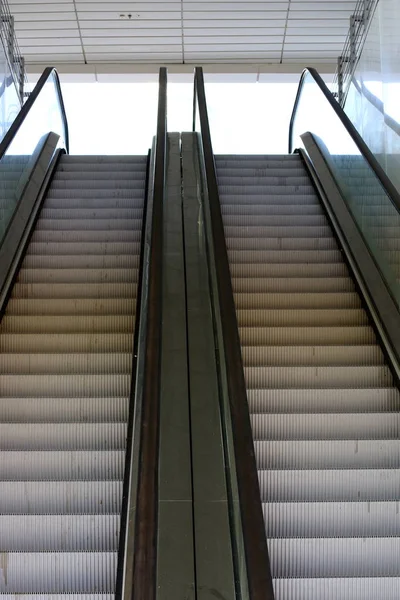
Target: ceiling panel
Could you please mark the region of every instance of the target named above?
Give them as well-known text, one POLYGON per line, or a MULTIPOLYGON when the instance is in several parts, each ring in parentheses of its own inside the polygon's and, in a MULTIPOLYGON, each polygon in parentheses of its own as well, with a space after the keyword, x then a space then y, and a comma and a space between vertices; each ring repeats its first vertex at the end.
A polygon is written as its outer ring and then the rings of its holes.
POLYGON ((341 51, 348 29, 350 16, 354 10, 357 0, 236 0, 232 1, 170 0, 142 0, 137 2, 104 0, 8 0, 15 22, 18 41, 27 63, 59 63, 94 64, 102 62, 143 63, 219 63, 298 63, 311 64, 324 62, 335 63, 341 51))

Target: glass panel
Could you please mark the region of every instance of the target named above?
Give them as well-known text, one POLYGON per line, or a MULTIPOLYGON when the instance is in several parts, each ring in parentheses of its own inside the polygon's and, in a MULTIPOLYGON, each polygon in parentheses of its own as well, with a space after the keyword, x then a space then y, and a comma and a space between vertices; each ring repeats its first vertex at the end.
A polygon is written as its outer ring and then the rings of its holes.
POLYGON ((359 61, 347 97, 344 109, 362 137, 394 184, 400 193, 400 65, 399 61, 400 45, 399 31, 400 21, 400 4, 398 0, 381 0, 377 5, 359 61))
POLYGON ((2 140, 21 108, 20 100, 13 79, 8 61, 4 52, 2 44, 0 42, 0 141, 2 140))
POLYGON ((56 85, 56 76, 53 72, 47 80, 22 124, 18 130, 13 140, 0 160, 0 171, 1 175, 0 186, 1 201, 0 216, 0 244, 3 239, 15 209, 20 199, 40 151, 48 133, 53 132, 60 136, 58 147, 65 148, 64 128, 60 103, 56 85))
POLYGON ((306 74, 293 127, 293 148, 303 147, 300 135, 309 131, 317 137, 324 155, 352 214, 376 262, 382 273, 390 291, 398 307, 400 300, 400 290, 398 280, 400 249, 400 215, 367 162, 364 158, 339 118, 311 75, 306 74))

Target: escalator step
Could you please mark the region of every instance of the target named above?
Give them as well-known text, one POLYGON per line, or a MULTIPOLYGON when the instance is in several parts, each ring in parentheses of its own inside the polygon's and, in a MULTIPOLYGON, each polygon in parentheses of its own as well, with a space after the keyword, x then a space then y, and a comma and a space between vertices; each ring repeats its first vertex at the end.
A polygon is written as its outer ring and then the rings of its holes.
POLYGON ((400 535, 400 519, 396 502, 367 502, 314 502, 310 503, 298 502, 264 503, 263 508, 268 538, 311 538, 334 537, 350 538, 357 537, 391 536, 400 535))
POLYGON ((255 449, 260 469, 351 469, 379 468, 394 469, 400 469, 400 450, 398 440, 388 439, 358 440, 353 440, 296 440, 274 441, 255 441, 255 449))
MULTIPOLYGON (((336 389, 316 389, 312 390, 296 389, 272 390, 268 389, 248 390, 248 399, 250 412, 259 414, 284 413, 294 414, 309 413, 349 413, 356 412, 360 413, 375 412, 393 412, 398 411, 400 404, 400 394, 396 388, 378 388, 344 389, 336 389)), ((365 351, 365 347, 360 350, 365 351)))
POLYGON ((29 352, 36 353, 81 353, 88 352, 95 353, 99 352, 118 353, 132 352, 133 341, 131 333, 123 333, 117 334, 113 333, 63 333, 61 336, 60 333, 22 333, 18 334, 10 332, 9 334, 3 333, 0 337, 0 351, 12 353, 25 353, 29 352))
POLYGON ((36 481, 93 481, 122 481, 125 456, 125 450, 86 450, 64 451, 60 450, 55 452, 41 451, 9 451, 0 464, 0 477, 2 481, 23 481, 27 482, 36 481))
POLYGON ((269 540, 271 566, 276 578, 285 577, 300 578, 317 577, 395 577, 400 575, 400 564, 398 560, 400 553, 400 537, 374 537, 364 536, 349 538, 311 538, 273 539, 269 540))
POLYGON ((131 355, 128 351, 127 353, 104 353, 54 354, 55 353, 48 354, 44 353, 36 354, 14 354, 0 353, 0 372, 3 374, 50 374, 108 374, 122 374, 129 373, 131 368, 131 355))
POLYGON ((43 589, 49 594, 60 593, 77 593, 81 594, 101 591, 111 594, 114 590, 117 552, 7 552, 7 581, 0 579, 0 592, 8 592, 11 588, 15 594, 28 593, 43 593, 43 589))
POLYGON ((70 268, 26 268, 24 265, 20 270, 17 281, 20 283, 83 283, 85 282, 90 283, 137 283, 138 279, 138 268, 103 268, 81 267, 77 265, 76 269, 70 268))
POLYGON ((259 278, 255 277, 251 278, 242 278, 234 277, 232 283, 234 292, 258 293, 265 292, 289 293, 318 292, 353 292, 355 288, 353 281, 348 277, 337 277, 333 278, 319 277, 309 278, 305 277, 301 278, 297 278, 293 277, 289 278, 280 277, 268 278, 259 278))
POLYGON ((398 491, 400 483, 400 476, 399 469, 379 465, 356 468, 346 467, 342 468, 330 467, 293 469, 289 468, 279 469, 259 470, 259 476, 261 499, 263 503, 272 502, 319 502, 398 501, 398 491), (379 480, 379 487, 375 484, 379 480))
POLYGON ((10 481, 2 481, 2 492, 0 496, 0 513, 6 515, 96 515, 119 514, 122 500, 122 481, 105 479, 89 480, 72 480, 62 481, 58 480, 36 481, 27 479, 21 480, 14 479, 10 481))
POLYGON ((308 345, 315 346, 330 346, 357 345, 362 346, 372 344, 376 344, 376 338, 374 333, 370 326, 314 327, 309 326, 293 328, 287 327, 239 327, 240 339, 243 346, 289 346, 293 345, 298 346, 308 345))
POLYGON ((130 253, 122 254, 105 254, 101 250, 105 247, 100 245, 98 254, 93 253, 89 255, 65 254, 58 255, 53 253, 53 255, 32 253, 26 256, 21 267, 25 270, 34 269, 72 269, 70 268, 82 269, 138 269, 140 261, 139 256, 132 255, 133 245, 130 248, 130 253))
POLYGON ((282 366, 244 367, 246 385, 249 389, 272 388, 276 389, 287 388, 303 388, 307 389, 324 388, 332 388, 387 387, 393 385, 393 381, 389 368, 385 366, 370 366, 317 366, 313 367, 305 366, 293 366, 289 368, 282 366))
POLYGON ((131 380, 131 374, 110 373, 100 374, 81 374, 70 373, 66 374, 32 374, 0 375, 0 385, 3 394, 9 397, 19 397, 28 395, 42 397, 56 396, 67 397, 105 396, 109 397, 118 396, 129 396, 131 380))
POLYGON ((34 320, 29 316, 22 315, 14 316, 6 314, 2 322, 2 331, 5 333, 36 333, 40 334, 45 333, 121 333, 133 332, 134 326, 134 315, 105 315, 97 316, 67 315, 62 318, 53 315, 49 316, 38 315, 34 320))
POLYGON ((100 315, 118 315, 135 314, 136 305, 131 298, 105 298, 101 299, 93 298, 78 298, 74 299, 70 298, 51 298, 43 299, 25 298, 23 299, 11 298, 8 304, 7 313, 9 316, 18 315, 89 315, 95 316, 100 315))
POLYGON ((267 238, 260 238, 242 237, 238 238, 230 236, 229 232, 225 232, 226 236, 226 243, 229 251, 238 251, 242 252, 249 251, 263 251, 267 250, 280 251, 296 250, 296 254, 292 252, 292 261, 296 262, 296 256, 298 252, 313 250, 311 251, 337 250, 337 243, 333 235, 329 235, 319 238, 308 237, 294 238, 289 237, 267 238))
POLYGON ((398 439, 400 432, 400 414, 387 412, 381 413, 347 413, 341 414, 328 413, 278 414, 252 414, 251 418, 254 440, 261 440, 334 440, 357 439, 361 440, 386 439, 398 439))
POLYGON ((100 450, 121 450, 125 449, 126 423, 78 423, 60 423, 0 424, 0 450, 4 452, 45 451, 55 452, 71 450, 83 450, 87 451, 100 450))
POLYGON ((266 266, 273 264, 285 265, 286 264, 296 264, 298 269, 303 262, 307 265, 316 263, 326 265, 334 263, 342 263, 343 259, 342 253, 338 250, 327 250, 319 249, 317 253, 315 249, 311 250, 298 250, 295 255, 292 250, 246 250, 238 251, 228 250, 229 260, 231 265, 244 264, 248 267, 252 265, 260 263, 266 266))
POLYGON ((336 366, 359 365, 382 365, 384 361, 383 353, 377 345, 359 346, 348 346, 293 346, 289 347, 277 346, 242 346, 243 365, 247 367, 280 366, 336 366))
POLYGON ((361 301, 357 293, 352 292, 334 293, 336 292, 322 293, 292 293, 289 295, 285 293, 251 293, 239 292, 235 294, 235 304, 238 309, 268 309, 275 308, 284 309, 293 308, 322 309, 333 308, 337 309, 346 308, 361 308, 361 301))
POLYGON ((0 516, 0 526, 2 533, 2 544, 11 552, 117 552, 118 548, 119 520, 119 514, 105 514, 103 515, 14 515, 0 516))
POLYGON ((80 283, 20 283, 16 282, 12 294, 12 298, 45 298, 43 299, 56 298, 62 299, 71 298, 91 298, 95 299, 108 298, 134 298, 136 295, 137 287, 136 283, 80 283))
POLYGON ((114 397, 112 403, 109 398, 94 397, 42 397, 4 397, 0 398, 0 417, 1 423, 73 423, 78 422, 82 423, 127 422, 128 414, 128 399, 124 397, 114 397))
POLYGON ((296 598, 296 600, 308 600, 312 599, 325 600, 336 600, 339 598, 342 600, 375 600, 382 597, 386 600, 397 600, 400 586, 400 577, 386 577, 388 576, 376 577, 369 576, 364 578, 351 577, 315 578, 287 579, 283 578, 274 580, 274 585, 276 598, 296 598))

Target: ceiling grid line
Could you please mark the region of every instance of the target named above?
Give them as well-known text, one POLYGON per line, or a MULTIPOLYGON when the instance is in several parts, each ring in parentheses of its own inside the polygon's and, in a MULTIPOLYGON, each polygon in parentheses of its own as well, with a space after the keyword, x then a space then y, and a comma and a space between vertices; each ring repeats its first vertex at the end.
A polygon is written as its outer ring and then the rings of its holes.
POLYGON ((76 2, 77 1, 73 0, 73 3, 75 14, 77 24, 79 35, 82 51, 84 62, 87 65, 87 61, 85 49, 82 36, 81 30, 78 13, 77 9, 76 2))
POLYGON ((132 69, 132 65, 159 64, 194 65, 247 65, 277 65, 278 69, 287 67, 298 73, 305 64, 312 66, 336 65, 348 30, 349 17, 354 11, 356 0, 138 0, 65 0, 8 0, 15 22, 16 35, 28 68, 33 64, 40 66, 50 62, 57 66, 86 64, 94 67, 107 64, 116 66, 117 70, 132 69))
POLYGON ((280 60, 280 64, 284 63, 283 62, 283 59, 284 49, 286 38, 288 25, 290 12, 291 6, 291 0, 288 0, 288 5, 287 9, 286 18, 283 36, 280 60))

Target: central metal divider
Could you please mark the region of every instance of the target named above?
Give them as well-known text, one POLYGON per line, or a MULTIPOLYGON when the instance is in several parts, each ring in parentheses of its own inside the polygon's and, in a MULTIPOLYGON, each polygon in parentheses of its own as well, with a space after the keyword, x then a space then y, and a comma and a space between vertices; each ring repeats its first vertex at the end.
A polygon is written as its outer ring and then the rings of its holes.
POLYGON ((212 600, 216 598, 234 600, 238 597, 234 573, 225 452, 221 420, 220 388, 210 287, 210 278, 206 240, 201 172, 196 134, 191 133, 183 134, 172 133, 167 135, 165 196, 163 211, 162 299, 163 313, 161 336, 160 417, 159 430, 157 568, 155 589, 157 600, 182 599, 212 600))

